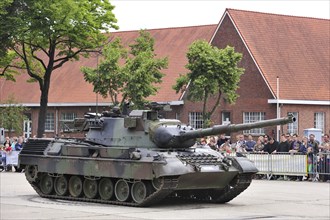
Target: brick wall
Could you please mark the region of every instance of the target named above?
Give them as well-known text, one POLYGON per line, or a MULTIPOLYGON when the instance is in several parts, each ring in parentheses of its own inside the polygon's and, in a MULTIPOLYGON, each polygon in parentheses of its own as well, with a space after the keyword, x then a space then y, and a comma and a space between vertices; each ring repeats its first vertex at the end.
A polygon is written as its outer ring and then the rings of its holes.
MULTIPOLYGON (((229 18, 226 15, 211 44, 220 48, 224 48, 228 45, 233 46, 237 52, 243 53, 243 57, 239 65, 245 69, 245 73, 241 76, 241 80, 237 92, 240 95, 235 104, 231 105, 223 101, 222 100, 220 106, 215 112, 211 119, 216 124, 221 124, 221 114, 223 111, 230 112, 231 118, 231 123, 243 123, 243 112, 265 112, 266 116, 266 119, 276 118, 276 104, 268 104, 268 99, 274 99, 273 95, 259 71, 247 49, 229 18)), ((299 112, 299 134, 303 135, 303 129, 314 127, 314 112, 325 112, 325 116, 326 132, 330 133, 329 128, 330 121, 329 120, 330 111, 328 106, 298 105, 284 105, 281 110, 282 112, 281 117, 287 116, 287 112, 299 112)), ((196 103, 185 100, 185 103, 183 107, 176 110, 179 112, 180 118, 183 122, 188 123, 188 116, 189 112, 202 112, 202 102, 196 103)), ((276 127, 270 127, 265 129, 265 133, 276 137, 276 127)), ((209 109, 215 104, 215 99, 211 98, 207 104, 207 108, 209 109)), ((287 133, 287 126, 281 126, 281 131, 287 133)), ((232 133, 231 138, 235 137, 238 133, 232 133)))

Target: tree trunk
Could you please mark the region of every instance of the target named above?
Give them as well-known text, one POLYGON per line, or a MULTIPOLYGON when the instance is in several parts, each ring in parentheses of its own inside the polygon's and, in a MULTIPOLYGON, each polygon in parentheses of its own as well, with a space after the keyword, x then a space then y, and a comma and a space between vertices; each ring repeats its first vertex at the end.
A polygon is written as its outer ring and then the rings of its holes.
POLYGON ((207 106, 206 108, 208 97, 208 93, 209 92, 205 91, 203 102, 203 108, 202 112, 203 120, 203 128, 207 128, 208 127, 207 122, 207 112, 206 114, 207 110, 206 111, 207 106))
POLYGON ((43 136, 45 129, 45 124, 47 109, 48 99, 46 94, 45 96, 45 92, 42 92, 41 94, 40 105, 38 121, 38 126, 37 137, 40 138, 43 136))
POLYGON ((39 114, 38 123, 37 137, 40 138, 42 137, 45 131, 45 125, 47 110, 48 100, 48 96, 50 84, 50 73, 46 73, 44 79, 44 83, 42 87, 40 89, 41 91, 40 106, 39 114))

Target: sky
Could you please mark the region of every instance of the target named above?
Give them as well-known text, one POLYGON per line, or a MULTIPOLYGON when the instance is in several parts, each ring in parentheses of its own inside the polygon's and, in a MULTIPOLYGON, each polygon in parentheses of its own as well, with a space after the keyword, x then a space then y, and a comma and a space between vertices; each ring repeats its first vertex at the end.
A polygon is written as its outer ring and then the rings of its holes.
POLYGON ((112 0, 111 3, 117 7, 113 11, 118 21, 119 31, 147 29, 190 26, 212 24, 218 24, 226 8, 263 12, 288 15, 330 19, 330 0, 307 0, 303 1, 293 0, 279 0, 275 1, 267 0, 214 0, 210 1, 206 0, 203 1, 199 0, 191 1, 185 0, 181 1, 169 0, 164 0, 160 1, 154 0, 143 1, 139 0, 112 0))

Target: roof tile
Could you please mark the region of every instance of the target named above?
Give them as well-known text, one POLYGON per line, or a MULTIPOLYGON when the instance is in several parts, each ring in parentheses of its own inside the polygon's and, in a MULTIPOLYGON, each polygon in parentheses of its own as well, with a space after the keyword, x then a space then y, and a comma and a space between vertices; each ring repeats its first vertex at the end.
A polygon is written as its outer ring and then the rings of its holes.
POLYGON ((280 99, 301 100, 311 100, 326 101, 330 100, 330 91, 329 86, 330 74, 330 53, 330 20, 312 18, 281 15, 265 13, 227 9, 227 11, 259 66, 275 95, 276 93, 276 78, 279 77, 280 85, 280 99))

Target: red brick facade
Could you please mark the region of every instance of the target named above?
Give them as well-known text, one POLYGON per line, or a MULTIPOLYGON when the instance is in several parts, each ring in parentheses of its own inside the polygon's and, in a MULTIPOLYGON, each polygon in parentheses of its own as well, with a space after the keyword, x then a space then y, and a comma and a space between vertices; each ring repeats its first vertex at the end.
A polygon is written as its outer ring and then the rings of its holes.
MULTIPOLYGON (((231 105, 222 101, 220 106, 211 118, 214 124, 222 124, 221 113, 224 112, 230 112, 231 117, 230 121, 235 124, 239 123, 243 123, 243 112, 265 112, 265 118, 267 119, 276 118, 277 113, 276 104, 269 104, 267 101, 274 98, 265 80, 260 72, 247 48, 232 22, 228 16, 224 16, 223 20, 212 41, 211 44, 220 48, 224 48, 228 45, 235 47, 235 51, 242 53, 243 57, 240 66, 244 68, 245 72, 242 76, 237 93, 240 95, 235 104, 231 105)), ((329 121, 330 110, 329 106, 315 105, 305 105, 281 104, 281 117, 286 116, 288 112, 298 112, 298 132, 301 137, 305 128, 314 128, 314 112, 324 112, 325 116, 325 126, 324 133, 330 133, 330 119, 329 121)), ((202 112, 202 103, 195 103, 185 100, 185 104, 180 111, 180 119, 188 124, 188 116, 189 112, 202 112)), ((265 133, 276 137, 276 127, 271 127, 266 129, 265 128, 265 133)), ((211 99, 207 105, 208 109, 209 109, 214 105, 215 99, 211 99)), ((285 126, 281 126, 281 132, 284 133, 288 132, 286 124, 285 126)), ((285 80, 289 80, 287 79, 280 79, 280 81, 285 80)), ((232 134, 233 138, 236 134, 232 134)))

